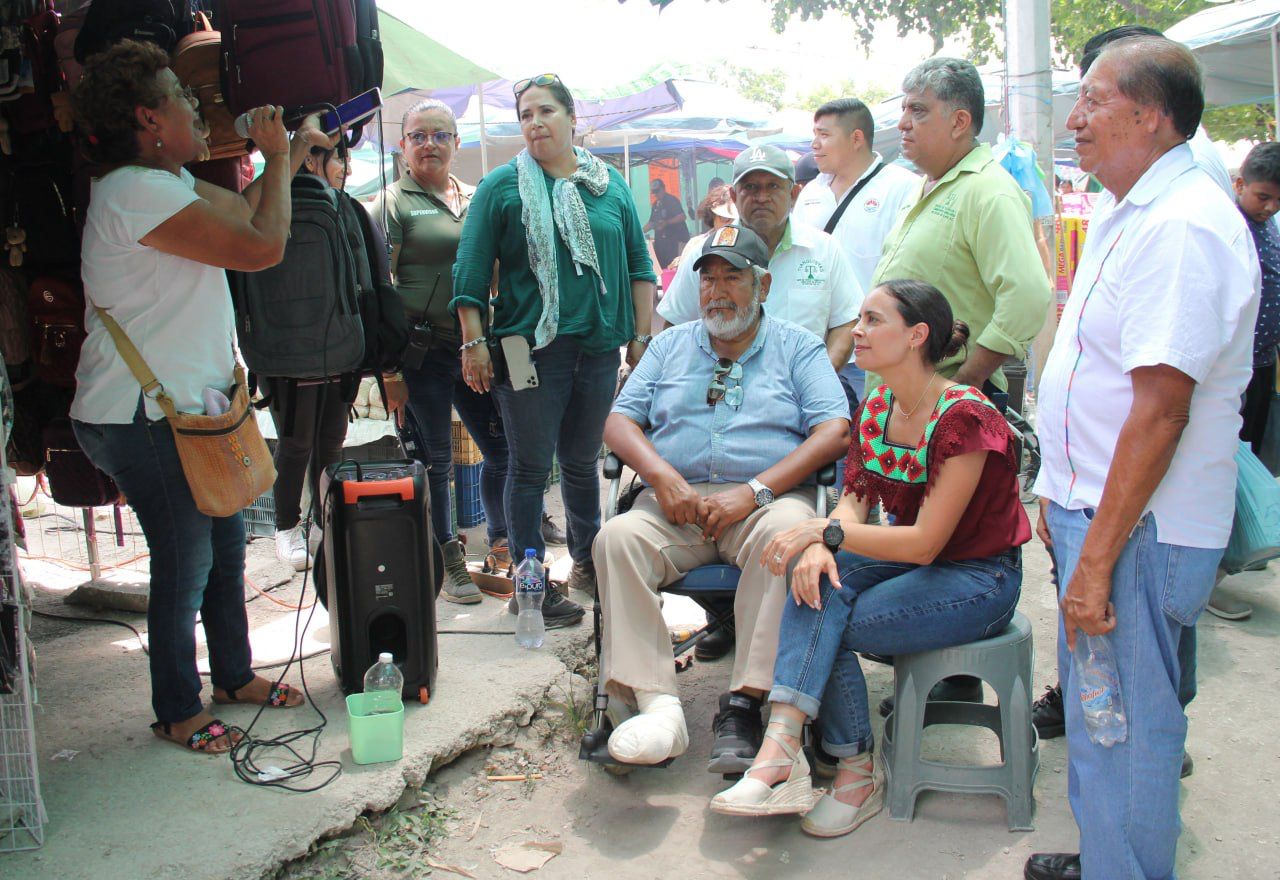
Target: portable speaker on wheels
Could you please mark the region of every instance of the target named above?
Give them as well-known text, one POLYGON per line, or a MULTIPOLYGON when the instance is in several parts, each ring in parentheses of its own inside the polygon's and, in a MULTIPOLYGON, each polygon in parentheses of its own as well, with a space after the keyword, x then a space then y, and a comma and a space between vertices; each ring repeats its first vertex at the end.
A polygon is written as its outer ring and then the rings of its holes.
POLYGON ((327 594, 333 667, 344 693, 359 692, 363 687, 363 675, 383 651, 392 653, 405 678, 403 697, 427 702, 435 683, 438 664, 435 601, 443 573, 434 558, 425 468, 413 459, 361 464, 350 460, 327 467, 321 479, 323 510, 323 575, 317 586, 327 594))

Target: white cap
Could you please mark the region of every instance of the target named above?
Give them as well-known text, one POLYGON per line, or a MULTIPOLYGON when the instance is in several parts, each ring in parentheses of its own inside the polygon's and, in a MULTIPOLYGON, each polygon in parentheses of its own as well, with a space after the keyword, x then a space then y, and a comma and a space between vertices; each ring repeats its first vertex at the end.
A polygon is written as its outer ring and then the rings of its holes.
POLYGON ((388 652, 381 652, 378 658, 380 663, 389 663, 393 662, 393 657, 392 653, 388 652))

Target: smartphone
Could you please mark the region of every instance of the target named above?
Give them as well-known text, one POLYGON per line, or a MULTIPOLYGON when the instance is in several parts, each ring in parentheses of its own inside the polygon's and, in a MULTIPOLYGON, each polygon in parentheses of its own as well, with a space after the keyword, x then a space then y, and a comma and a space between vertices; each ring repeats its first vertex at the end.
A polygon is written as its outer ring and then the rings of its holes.
POLYGON ((532 361, 528 341, 522 336, 514 335, 501 338, 501 343, 506 362, 507 372, 514 390, 519 391, 538 387, 539 383, 536 367, 532 361))
POLYGON ((375 87, 336 107, 337 115, 332 111, 327 111, 322 114, 320 126, 322 131, 332 136, 342 129, 360 126, 375 114, 383 106, 380 89, 375 87))

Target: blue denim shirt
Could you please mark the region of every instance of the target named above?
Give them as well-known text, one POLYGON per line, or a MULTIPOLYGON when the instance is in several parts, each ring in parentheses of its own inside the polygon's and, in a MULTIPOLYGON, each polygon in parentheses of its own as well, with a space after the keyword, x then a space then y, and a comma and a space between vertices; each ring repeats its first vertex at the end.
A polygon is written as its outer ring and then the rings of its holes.
POLYGON ((722 400, 711 407, 706 401, 717 357, 701 319, 672 327, 657 335, 634 370, 612 409, 639 424, 660 456, 690 482, 744 483, 778 462, 804 442, 814 426, 834 418, 850 419, 847 400, 821 340, 811 332, 791 322, 763 316, 755 340, 741 357, 743 400, 739 407, 722 400))

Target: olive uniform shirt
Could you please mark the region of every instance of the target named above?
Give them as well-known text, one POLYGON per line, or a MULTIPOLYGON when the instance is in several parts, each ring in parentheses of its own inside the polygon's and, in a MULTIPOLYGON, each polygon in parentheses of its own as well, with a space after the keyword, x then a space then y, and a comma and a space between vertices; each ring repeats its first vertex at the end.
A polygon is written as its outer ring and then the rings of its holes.
MULTIPOLYGON (((411 326, 425 318, 432 327, 436 338, 441 344, 455 347, 461 344, 461 332, 457 320, 448 307, 453 295, 453 268, 465 218, 474 189, 451 176, 461 196, 461 215, 455 217, 445 203, 424 190, 410 175, 406 174, 385 189, 387 237, 392 244, 400 247, 395 276, 396 288, 400 294, 411 326)), ((383 221, 382 196, 369 208, 378 223, 383 221)))
MULTIPOLYGON (((968 349, 975 345, 1015 358, 1023 358, 1047 317, 1051 290, 1033 235, 1030 200, 1004 168, 994 159, 989 145, 976 146, 925 194, 922 184, 886 240, 871 288, 885 280, 912 279, 928 282, 939 289, 951 304, 956 319, 966 322, 971 332, 968 349)), ((964 350, 938 365, 943 376, 954 376, 968 354, 964 350)), ((997 369, 990 380, 1003 391, 1008 387, 1002 372, 997 369)), ((880 378, 868 373, 866 388, 871 390, 881 384, 880 378)))

